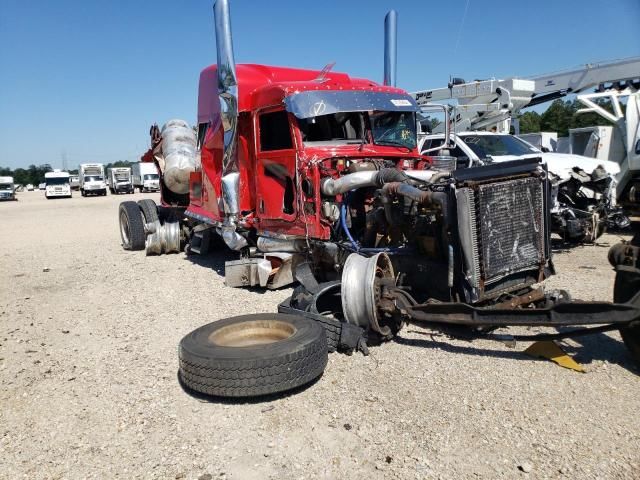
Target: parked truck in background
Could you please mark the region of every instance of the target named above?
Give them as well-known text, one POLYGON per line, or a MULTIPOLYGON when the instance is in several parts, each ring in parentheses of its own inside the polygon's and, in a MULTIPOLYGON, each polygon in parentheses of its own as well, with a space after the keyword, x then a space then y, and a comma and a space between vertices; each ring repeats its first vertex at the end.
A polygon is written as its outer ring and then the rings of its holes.
POLYGON ((106 186, 104 172, 104 165, 97 163, 93 163, 91 164, 81 164, 79 167, 79 178, 81 195, 86 196, 90 194, 97 195, 106 195, 106 186))
POLYGON ((132 165, 133 189, 138 188, 140 192, 147 191, 159 191, 160 188, 159 183, 159 174, 155 164, 151 162, 139 162, 132 165))
POLYGON ((54 171, 45 173, 45 197, 48 199, 56 197, 66 197, 71 198, 72 196, 69 173, 65 171, 55 170, 54 171))
POLYGON ((112 167, 107 170, 107 181, 109 189, 112 194, 129 193, 134 193, 134 190, 132 180, 132 173, 131 168, 125 167, 112 167))
POLYGON ((0 176, 0 200, 17 200, 15 193, 15 188, 14 181, 13 177, 9 176, 0 176))
POLYGON ((80 186, 79 176, 77 175, 70 175, 70 185, 72 190, 79 190, 80 186))

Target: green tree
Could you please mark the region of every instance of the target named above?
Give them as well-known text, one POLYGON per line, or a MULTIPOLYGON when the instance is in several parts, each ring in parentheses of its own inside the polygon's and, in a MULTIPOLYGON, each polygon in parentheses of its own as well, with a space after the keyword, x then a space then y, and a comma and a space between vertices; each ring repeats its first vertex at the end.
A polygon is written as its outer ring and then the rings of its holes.
POLYGON ((540 132, 541 116, 537 112, 533 111, 527 111, 519 117, 520 131, 522 133, 533 133, 540 132))
POLYGON ((540 131, 558 132, 558 136, 568 136, 568 130, 570 127, 575 110, 573 102, 556 99, 551 105, 541 116, 540 121, 540 131))

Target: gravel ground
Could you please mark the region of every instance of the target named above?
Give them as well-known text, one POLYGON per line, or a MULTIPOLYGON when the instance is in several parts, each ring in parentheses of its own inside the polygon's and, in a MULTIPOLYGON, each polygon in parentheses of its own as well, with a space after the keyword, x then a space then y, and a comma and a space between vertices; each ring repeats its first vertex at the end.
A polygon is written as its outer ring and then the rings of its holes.
MULTIPOLYGON (((331 354, 325 374, 311 386, 292 395, 255 403, 216 403, 184 393, 177 380, 177 345, 183 335, 205 323, 236 314, 276 310, 277 303, 289 295, 290 289, 266 292, 226 288, 222 276, 225 254, 188 258, 183 254, 146 258, 143 252, 125 252, 120 246, 116 209, 122 199, 139 199, 143 195, 45 200, 42 192, 23 192, 18 202, 0 203, 0 383, 0 478, 183 478, 187 479, 420 478, 640 478, 640 376, 616 332, 564 343, 567 351, 588 370, 585 375, 521 353, 529 345, 520 343, 514 348, 483 340, 467 342, 407 327, 397 340, 372 349, 370 356, 331 354)), ((559 274, 548 284, 569 289, 577 299, 611 299, 613 273, 606 260, 607 249, 618 237, 607 234, 599 245, 560 252, 554 257, 559 274)))

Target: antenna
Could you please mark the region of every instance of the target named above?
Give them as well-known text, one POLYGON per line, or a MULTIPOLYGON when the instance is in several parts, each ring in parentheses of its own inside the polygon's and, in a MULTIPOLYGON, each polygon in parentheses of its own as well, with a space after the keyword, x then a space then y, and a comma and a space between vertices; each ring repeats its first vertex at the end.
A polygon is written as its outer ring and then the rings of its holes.
POLYGON ((332 62, 328 64, 319 72, 319 73, 314 82, 321 83, 325 81, 327 74, 331 71, 334 66, 336 62, 332 62))

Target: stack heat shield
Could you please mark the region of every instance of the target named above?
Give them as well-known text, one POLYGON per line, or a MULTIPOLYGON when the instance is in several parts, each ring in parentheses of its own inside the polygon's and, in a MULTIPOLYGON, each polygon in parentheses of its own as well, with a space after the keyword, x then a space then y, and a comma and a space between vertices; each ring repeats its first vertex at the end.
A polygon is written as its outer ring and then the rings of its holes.
POLYGON ((546 179, 531 168, 529 172, 511 172, 507 175, 499 170, 495 170, 496 178, 482 178, 486 172, 478 179, 467 179, 459 184, 456 193, 459 241, 463 259, 462 266, 470 301, 479 301, 522 288, 542 280, 548 257, 548 236, 546 206, 546 179))

